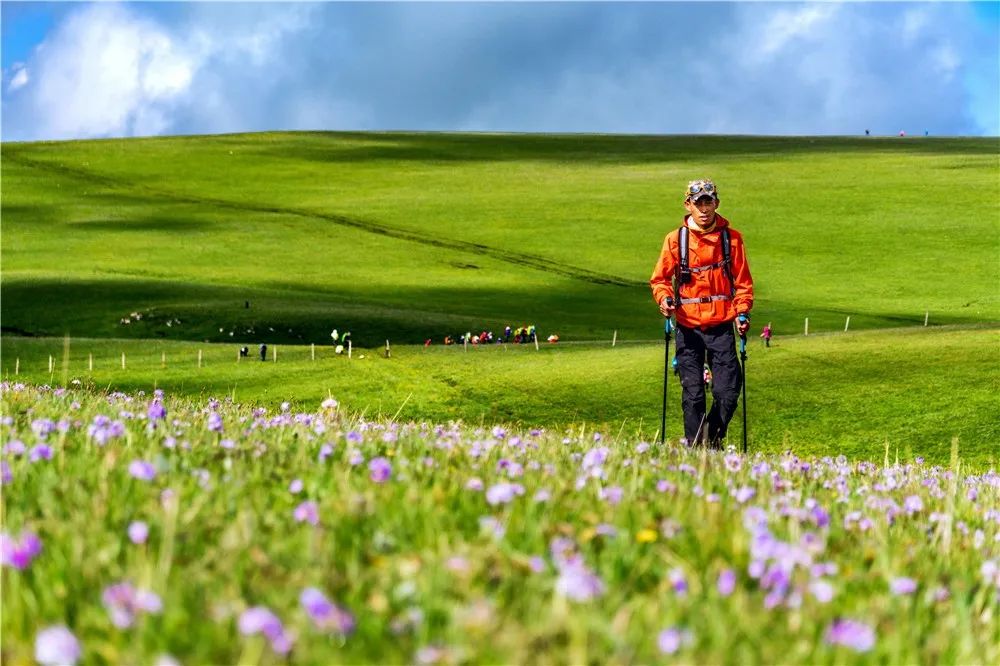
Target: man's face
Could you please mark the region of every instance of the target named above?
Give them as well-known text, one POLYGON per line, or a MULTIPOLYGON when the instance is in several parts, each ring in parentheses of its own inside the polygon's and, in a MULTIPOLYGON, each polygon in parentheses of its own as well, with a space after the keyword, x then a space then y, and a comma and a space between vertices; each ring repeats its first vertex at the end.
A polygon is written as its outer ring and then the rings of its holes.
POLYGON ((705 228, 711 227, 714 223, 718 206, 718 201, 712 197, 702 196, 695 200, 686 200, 685 207, 692 218, 700 227, 705 228))

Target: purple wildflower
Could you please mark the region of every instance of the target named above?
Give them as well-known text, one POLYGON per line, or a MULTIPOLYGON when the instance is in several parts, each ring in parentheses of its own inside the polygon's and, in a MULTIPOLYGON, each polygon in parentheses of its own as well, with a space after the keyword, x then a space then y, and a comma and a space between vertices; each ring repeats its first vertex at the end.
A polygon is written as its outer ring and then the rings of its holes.
POLYGON ((581 464, 583 470, 588 470, 601 467, 606 460, 609 454, 609 449, 606 447, 595 447, 587 452, 584 456, 581 464))
POLYGON ((291 638, 287 635, 279 618, 265 606, 257 606, 248 609, 242 613, 238 621, 239 631, 246 636, 257 634, 263 634, 269 641, 273 651, 279 654, 287 654, 291 649, 291 638))
POLYGON ((844 646, 858 652, 867 652, 875 646, 876 637, 873 629, 866 624, 848 619, 838 619, 829 625, 825 633, 824 639, 827 644, 844 646))
POLYGON ((346 436, 347 441, 355 444, 363 442, 363 436, 358 432, 353 430, 348 432, 346 436))
POLYGON ((486 500, 491 506, 499 504, 505 504, 511 502, 516 496, 521 495, 525 492, 522 485, 503 482, 492 486, 486 492, 486 500))
POLYGON ((314 501, 304 501, 295 508, 293 513, 294 519, 298 522, 308 522, 314 526, 318 525, 319 520, 318 511, 318 504, 314 501))
POLYGON ((221 433, 224 428, 223 419, 217 412, 213 411, 209 413, 207 421, 207 427, 209 431, 217 432, 221 433))
POLYGON ((318 456, 318 462, 324 462, 326 458, 333 454, 334 448, 330 443, 326 443, 321 446, 318 456))
POLYGON ((686 596, 688 591, 688 584, 685 578, 682 570, 678 568, 673 568, 668 574, 671 586, 675 594, 681 597, 686 596))
POLYGON ((134 460, 129 466, 129 474, 134 478, 144 481, 152 481, 156 476, 156 472, 155 468, 151 463, 141 460, 134 460))
POLYGON ((824 604, 830 602, 834 595, 834 587, 827 581, 821 579, 812 581, 809 585, 809 590, 815 599, 819 602, 824 604))
POLYGON ((534 573, 541 573, 545 570, 546 566, 544 558, 537 556, 532 556, 529 560, 528 564, 531 569, 534 573))
POLYGON ((3 454, 13 457, 18 457, 26 452, 26 446, 23 441, 16 439, 9 441, 4 447, 3 450, 3 454))
POLYGON ((147 414, 148 420, 152 423, 161 420, 165 420, 166 414, 166 410, 163 404, 158 398, 154 398, 149 404, 147 410, 147 414))
POLYGON ((537 491, 533 497, 533 501, 537 503, 548 502, 551 498, 551 492, 546 488, 542 488, 537 491))
POLYGON ((129 539, 135 544, 144 544, 148 537, 149 529, 147 524, 142 521, 134 521, 128 526, 127 531, 129 539))
POLYGON ((0 462, 0 484, 5 485, 10 484, 13 480, 13 475, 10 467, 6 460, 0 462))
POLYGON ((656 484, 656 488, 657 492, 664 493, 668 492, 672 493, 676 492, 676 485, 669 481, 663 479, 659 479, 656 484))
POLYGON ((600 498, 612 505, 616 505, 620 503, 623 497, 624 492, 622 488, 618 486, 613 486, 606 488, 602 488, 599 493, 600 498))
POLYGON ((52 448, 45 444, 39 444, 32 448, 29 454, 29 461, 33 463, 42 460, 50 460, 52 457, 52 448))
POLYGON ((744 485, 732 493, 737 502, 741 504, 744 504, 755 496, 756 493, 754 489, 744 485))
POLYGON ((363 463, 365 459, 362 453, 355 449, 350 452, 348 457, 348 461, 351 466, 355 466, 359 465, 363 463))
POLYGON ((18 540, 6 533, 0 533, 0 564, 20 570, 25 570, 42 551, 42 542, 35 532, 24 531, 18 540))
POLYGON ((913 594, 917 588, 917 582, 911 578, 905 577, 897 577, 890 581, 889 586, 891 593, 896 596, 913 594))
POLYGON ((588 601, 595 597, 603 595, 606 587, 599 577, 591 571, 581 561, 575 561, 563 566, 556 581, 555 588, 557 593, 574 601, 588 601))
POLYGON ((727 597, 733 593, 736 583, 736 575, 733 570, 728 568, 720 572, 717 583, 717 589, 720 595, 724 597, 727 597))
POLYGON ((596 534, 605 537, 609 538, 613 538, 617 536, 618 530, 612 525, 603 523, 596 526, 595 531, 596 534))
POLYGON ((731 472, 736 472, 740 470, 742 466, 742 458, 739 454, 731 453, 724 456, 724 463, 727 470, 731 472))
POLYGON ((296 478, 291 481, 288 489, 291 494, 297 494, 303 490, 304 485, 301 479, 296 478))
POLYGON ((690 632, 677 627, 673 627, 662 631, 659 633, 657 641, 659 649, 663 654, 674 654, 683 646, 692 643, 692 637, 690 632))
POLYGON ((912 495, 904 498, 903 508, 908 515, 918 513, 924 509, 921 497, 918 495, 912 495))
POLYGON ((39 439, 45 439, 48 435, 56 430, 56 425, 52 420, 45 418, 32 420, 31 429, 39 439))
POLYGON ((348 635, 353 632, 355 625, 355 620, 352 614, 329 601, 321 591, 315 588, 307 588, 300 594, 300 602, 318 629, 337 633, 341 635, 348 635))
POLYGON ((369 463, 370 481, 381 484, 391 479, 392 469, 391 463, 385 457, 379 457, 372 459, 369 463))
POLYGON ((157 614, 162 610, 162 603, 159 596, 149 590, 135 589, 129 582, 122 582, 107 587, 102 594, 102 601, 110 616, 112 622, 116 627, 124 629, 132 626, 137 615, 141 612, 157 614))
POLYGON ((44 666, 63 666, 75 664, 81 657, 81 647, 75 636, 64 626, 52 626, 44 629, 37 634, 35 644, 35 661, 44 666))
POLYGON ((103 446, 113 439, 123 436, 125 432, 124 424, 119 421, 113 421, 106 416, 100 414, 95 416, 90 426, 88 426, 88 435, 98 446, 103 446))

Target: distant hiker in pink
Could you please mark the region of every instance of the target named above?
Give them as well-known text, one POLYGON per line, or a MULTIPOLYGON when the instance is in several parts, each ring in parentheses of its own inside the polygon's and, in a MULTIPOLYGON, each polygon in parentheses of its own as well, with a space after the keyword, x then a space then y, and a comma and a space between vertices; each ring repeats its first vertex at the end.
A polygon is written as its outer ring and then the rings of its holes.
POLYGON ((760 335, 764 342, 766 347, 770 347, 770 342, 772 335, 772 327, 770 321, 763 329, 760 335))

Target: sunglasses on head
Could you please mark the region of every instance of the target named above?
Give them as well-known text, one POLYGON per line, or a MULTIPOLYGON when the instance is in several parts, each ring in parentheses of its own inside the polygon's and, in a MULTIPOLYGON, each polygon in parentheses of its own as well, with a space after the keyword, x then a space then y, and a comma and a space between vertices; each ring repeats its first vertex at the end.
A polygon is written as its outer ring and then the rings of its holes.
POLYGON ((688 190, 688 196, 693 200, 701 196, 707 196, 714 199, 717 196, 716 189, 713 183, 709 182, 703 182, 699 181, 689 185, 688 190))

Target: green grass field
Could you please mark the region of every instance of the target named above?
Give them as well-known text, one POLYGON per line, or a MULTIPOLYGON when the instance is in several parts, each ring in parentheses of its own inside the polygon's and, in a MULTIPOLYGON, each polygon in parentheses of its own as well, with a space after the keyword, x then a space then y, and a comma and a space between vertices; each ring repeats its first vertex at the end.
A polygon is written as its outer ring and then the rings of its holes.
MULTIPOLYGON (((117 388, 169 387, 188 394, 231 393, 251 401, 309 400, 333 391, 350 407, 424 418, 556 424, 587 422, 652 434, 658 426, 662 370, 662 324, 645 284, 665 233, 681 221, 681 191, 688 178, 709 175, 721 185, 722 211, 746 235, 756 286, 755 329, 772 320, 780 344, 765 354, 754 345, 749 366, 751 441, 760 449, 844 452, 881 459, 887 447, 940 459, 956 434, 970 458, 986 463, 997 440, 998 332, 1000 328, 1000 142, 996 139, 896 139, 369 133, 277 133, 267 134, 2 145, 2 366, 8 378, 19 358, 24 375, 38 381, 60 380, 64 334, 72 337, 73 377, 91 378, 80 355, 90 345, 100 360, 92 381, 117 388), (557 332, 565 343, 554 348, 459 351, 406 346, 459 333, 533 322, 543 337, 557 332), (309 343, 328 344, 331 328, 350 329, 367 363, 305 362, 309 343), (235 365, 236 346, 263 342, 291 349, 278 366, 235 365), (390 364, 377 359, 386 338, 397 350, 390 364), (193 364, 196 342, 210 363, 200 371, 193 364), (162 341, 172 360, 165 371, 158 368, 162 341), (830 335, 798 337, 808 316, 810 332, 830 335), (132 360, 124 373, 118 359, 124 349, 132 360), (48 375, 48 355, 56 357, 57 373, 48 375), (615 330, 622 345, 609 349, 615 330), (849 315, 851 334, 840 334, 849 315)), ((676 389, 670 435, 680 423, 676 389)))
MULTIPOLYGON (((77 379, 88 385, 132 391, 161 388, 177 394, 236 398, 241 402, 275 407, 286 400, 306 409, 331 394, 349 410, 373 416, 439 421, 459 419, 472 424, 512 423, 527 428, 538 426, 599 428, 620 436, 653 438, 660 427, 663 352, 662 343, 554 345, 493 345, 481 348, 396 346, 387 360, 382 349, 358 349, 351 360, 334 354, 329 345, 318 349, 313 362, 310 347, 278 347, 278 360, 238 359, 235 345, 122 340, 71 340, 67 356, 61 339, 7 338, 3 342, 3 374, 11 378, 18 362, 21 380, 62 385, 77 379), (126 370, 121 369, 121 354, 126 355, 126 370), (53 373, 48 372, 49 355, 53 357, 53 373)), ((996 464, 1000 427, 996 418, 1000 381, 996 366, 997 334, 995 328, 938 327, 776 339, 767 351, 759 343, 750 347, 747 365, 749 440, 751 448, 777 454, 790 448, 802 455, 846 455, 882 461, 885 456, 919 456, 936 463, 948 462, 952 437, 959 437, 961 458, 980 467, 996 464)), ((678 381, 670 376, 668 437, 682 436, 678 381)), ((732 425, 730 442, 739 444, 743 433, 739 412, 732 425)))

